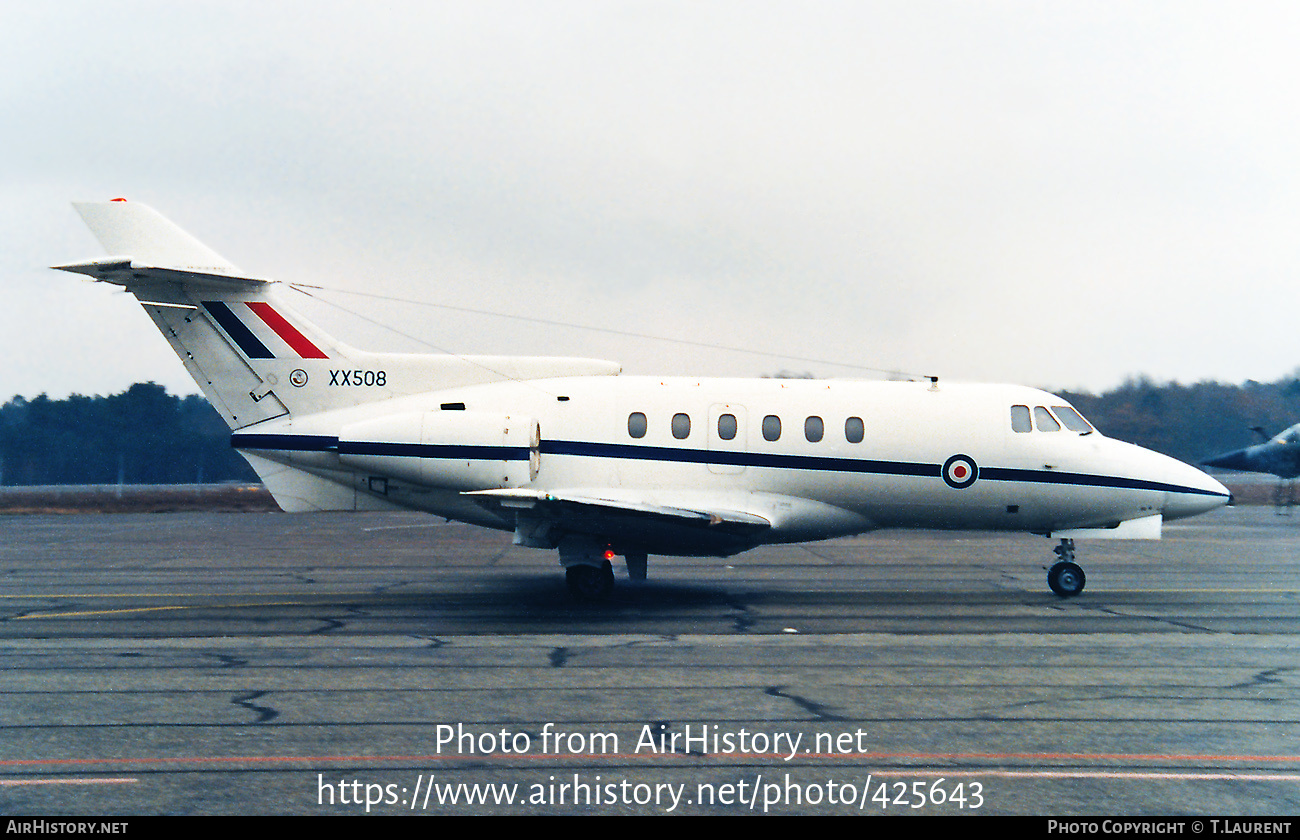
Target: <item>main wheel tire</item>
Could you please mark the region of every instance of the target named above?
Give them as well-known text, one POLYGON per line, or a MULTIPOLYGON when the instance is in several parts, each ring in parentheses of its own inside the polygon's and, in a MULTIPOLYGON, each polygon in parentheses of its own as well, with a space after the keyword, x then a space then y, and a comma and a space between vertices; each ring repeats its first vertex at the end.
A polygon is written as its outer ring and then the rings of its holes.
POLYGON ((602 566, 582 565, 569 566, 566 570, 566 582, 571 592, 580 599, 593 601, 607 598, 613 590, 614 578, 611 564, 607 560, 602 566))
POLYGON ((1083 591, 1086 583, 1086 577, 1081 567, 1071 562, 1059 562, 1050 567, 1048 574, 1048 584, 1054 593, 1063 598, 1077 596, 1083 591))

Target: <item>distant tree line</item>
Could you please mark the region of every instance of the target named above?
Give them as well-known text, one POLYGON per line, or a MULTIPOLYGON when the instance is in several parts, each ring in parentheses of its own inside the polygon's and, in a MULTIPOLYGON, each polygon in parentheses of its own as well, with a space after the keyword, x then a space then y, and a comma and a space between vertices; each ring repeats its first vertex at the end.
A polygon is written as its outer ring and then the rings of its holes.
POLYGON ((230 431, 212 406, 201 396, 176 397, 155 383, 135 384, 122 393, 107 397, 74 395, 57 401, 42 395, 30 400, 15 396, 0 408, 0 485, 95 484, 170 484, 211 483, 231 480, 257 481, 255 473, 229 445, 230 431))
MULTIPOLYGON (((104 397, 71 396, 62 400, 15 397, 0 408, 0 485, 89 484, 180 484, 230 481, 257 481, 252 469, 229 447, 229 430, 207 401, 199 396, 176 397, 155 383, 141 383, 120 394, 104 397)), ((1300 421, 1300 378, 1294 376, 1272 383, 1247 382, 1239 386, 1208 382, 1191 385, 1157 384, 1146 378, 1133 378, 1114 390, 1098 395, 1060 391, 1105 435, 1128 441, 1195 463, 1218 452, 1243 446, 1257 440, 1248 428, 1260 425, 1271 435, 1300 421)))

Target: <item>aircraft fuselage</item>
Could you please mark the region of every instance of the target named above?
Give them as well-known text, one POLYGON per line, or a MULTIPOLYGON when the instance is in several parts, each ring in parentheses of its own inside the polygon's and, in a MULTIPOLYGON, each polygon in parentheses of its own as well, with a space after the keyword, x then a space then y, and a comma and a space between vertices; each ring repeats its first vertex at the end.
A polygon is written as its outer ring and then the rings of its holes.
POLYGON ((512 532, 518 545, 557 549, 570 586, 580 595, 599 597, 613 587, 612 557, 623 555, 632 579, 645 578, 647 554, 728 556, 765 543, 815 540, 889 527, 1027 531, 1060 539, 1047 583, 1063 598, 1082 593, 1085 573, 1074 561, 1074 537, 1158 538, 1162 522, 1226 504, 1229 492, 1212 478, 1171 458, 1103 437, 1059 397, 1026 387, 950 383, 624 377, 616 363, 595 359, 373 353, 346 346, 292 309, 272 281, 248 276, 150 208, 118 200, 76 207, 111 256, 58 267, 132 292, 232 431, 232 439, 285 511, 415 509, 512 532))

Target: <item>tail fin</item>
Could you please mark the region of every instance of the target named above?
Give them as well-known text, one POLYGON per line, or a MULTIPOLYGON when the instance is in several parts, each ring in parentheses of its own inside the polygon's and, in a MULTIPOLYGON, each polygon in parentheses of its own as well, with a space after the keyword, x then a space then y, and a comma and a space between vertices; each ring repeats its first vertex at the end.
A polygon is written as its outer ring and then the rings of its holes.
POLYGON ((148 266, 238 277, 241 273, 237 268, 150 207, 120 199, 107 202, 77 203, 73 205, 101 244, 109 254, 128 255, 137 263, 148 266))
POLYGON ((310 323, 281 299, 282 284, 246 275, 151 208, 122 200, 73 205, 108 252, 117 256, 54 267, 122 286, 136 296, 203 392, 233 430, 287 415, 299 416, 429 391, 496 381, 618 374, 619 365, 601 360, 572 358, 422 355, 365 352, 340 343, 310 323))
MULTIPOLYGON (((275 420, 266 429, 281 429, 301 422, 327 429, 338 422, 334 414, 318 420, 301 419, 307 415, 438 390, 500 381, 617 374, 620 366, 608 361, 572 358, 424 355, 364 352, 335 341, 285 304, 278 295, 283 286, 265 279, 243 276, 238 269, 147 206, 118 201, 74 206, 109 253, 121 255, 55 267, 121 286, 134 294, 174 349, 197 384, 233 430, 275 420)), ((241 450, 285 511, 383 509, 393 506, 370 489, 367 476, 333 466, 313 469, 241 450)))
POLYGON ((108 253, 124 255, 55 267, 122 286, 135 295, 186 366, 196 383, 233 430, 299 410, 308 411, 331 407, 303 397, 302 386, 332 361, 335 368, 347 367, 341 360, 349 351, 301 317, 279 299, 277 284, 264 279, 241 276, 238 269, 148 206, 118 201, 74 205, 108 253))

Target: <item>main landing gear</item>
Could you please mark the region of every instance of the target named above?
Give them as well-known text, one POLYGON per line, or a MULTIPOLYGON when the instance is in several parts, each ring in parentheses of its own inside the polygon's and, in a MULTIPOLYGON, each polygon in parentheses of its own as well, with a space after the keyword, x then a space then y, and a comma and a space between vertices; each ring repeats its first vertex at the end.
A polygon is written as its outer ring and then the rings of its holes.
POLYGON ((1054 593, 1063 598, 1076 596, 1082 592, 1086 583, 1086 577, 1081 567, 1075 563, 1075 549, 1073 539, 1062 538, 1054 550, 1059 560, 1049 568, 1047 578, 1048 584, 1054 593))
POLYGON ((604 599, 610 595, 614 586, 614 575, 611 562, 606 560, 599 566, 582 564, 569 566, 566 570, 566 582, 571 592, 580 599, 592 601, 604 599))
MULTIPOLYGON (((606 599, 613 591, 615 578, 611 562, 616 555, 610 546, 595 538, 579 536, 567 536, 559 542, 560 562, 565 568, 566 583, 571 593, 580 600, 597 601, 606 599)), ((647 555, 642 552, 627 552, 625 556, 629 580, 645 581, 647 569, 647 555)))

